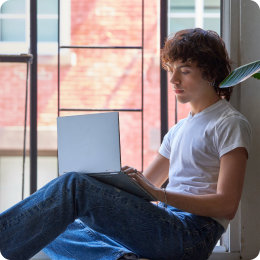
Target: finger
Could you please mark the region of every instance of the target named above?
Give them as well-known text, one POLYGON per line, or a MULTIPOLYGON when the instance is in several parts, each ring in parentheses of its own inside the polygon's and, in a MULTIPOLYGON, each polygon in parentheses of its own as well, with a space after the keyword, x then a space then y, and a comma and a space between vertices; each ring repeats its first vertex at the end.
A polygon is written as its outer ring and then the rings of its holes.
POLYGON ((129 167, 130 169, 130 167, 126 165, 125 167, 124 165, 121 169, 124 171, 128 169, 129 167))
POLYGON ((124 170, 124 172, 129 173, 137 173, 138 172, 137 169, 130 167, 128 169, 124 170))

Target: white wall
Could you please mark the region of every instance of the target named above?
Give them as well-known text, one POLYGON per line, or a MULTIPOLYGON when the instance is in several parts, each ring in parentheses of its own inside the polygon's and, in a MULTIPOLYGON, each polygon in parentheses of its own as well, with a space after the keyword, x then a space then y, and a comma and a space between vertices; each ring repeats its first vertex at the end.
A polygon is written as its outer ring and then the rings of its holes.
MULTIPOLYGON (((240 110, 249 120, 252 126, 253 134, 252 144, 250 157, 248 163, 247 174, 245 182, 245 186, 241 206, 242 211, 241 218, 242 229, 241 236, 241 247, 242 257, 245 259, 253 259, 258 254, 260 247, 260 81, 252 78, 241 84, 240 93, 240 110)), ((260 60, 260 9, 256 3, 250 0, 241 0, 240 25, 240 59, 241 65, 256 60, 260 60)))
MULTIPOLYGON (((240 242, 239 250, 243 259, 253 259, 258 255, 260 247, 260 81, 252 78, 251 78, 242 83, 240 87, 235 87, 231 103, 236 107, 247 117, 251 124, 253 132, 251 150, 248 164, 247 171, 241 204, 241 212, 238 223, 239 229, 237 235, 240 242)), ((225 39, 233 64, 233 68, 256 60, 260 60, 260 8, 254 1, 248 0, 223 0, 224 9, 223 24, 223 38, 225 39)))
MULTIPOLYGON (((242 83, 240 87, 235 88, 231 102, 248 118, 252 126, 253 133, 250 157, 249 156, 247 171, 241 204, 240 227, 240 247, 242 259, 254 259, 258 254, 260 247, 260 81, 252 78, 242 83)), ((224 24, 224 39, 226 40, 234 68, 252 61, 260 60, 260 10, 257 4, 250 0, 224 0, 225 9, 224 24)))

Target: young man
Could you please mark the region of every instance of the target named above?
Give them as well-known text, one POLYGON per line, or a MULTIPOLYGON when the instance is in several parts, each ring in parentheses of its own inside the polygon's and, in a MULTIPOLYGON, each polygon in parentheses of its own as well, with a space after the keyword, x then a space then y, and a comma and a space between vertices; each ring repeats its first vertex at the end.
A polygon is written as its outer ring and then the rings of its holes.
POLYGON ((165 137, 156 158, 143 174, 133 168, 126 166, 122 169, 139 183, 161 203, 157 206, 133 195, 97 181, 83 174, 69 173, 54 180, 26 199, 0 215, 0 249, 3 255, 9 259, 27 259, 43 248, 52 259, 137 259, 143 257, 154 259, 207 259, 218 240, 235 214, 240 200, 244 178, 251 132, 248 121, 225 100, 230 98, 231 90, 219 90, 218 85, 230 72, 229 60, 223 41, 215 32, 198 29, 179 31, 174 37, 168 39, 162 52, 162 60, 165 68, 169 71, 171 84, 179 102, 190 104, 191 111, 187 118, 182 120, 169 131, 165 137), (160 187, 168 177, 170 181, 165 190, 160 187))

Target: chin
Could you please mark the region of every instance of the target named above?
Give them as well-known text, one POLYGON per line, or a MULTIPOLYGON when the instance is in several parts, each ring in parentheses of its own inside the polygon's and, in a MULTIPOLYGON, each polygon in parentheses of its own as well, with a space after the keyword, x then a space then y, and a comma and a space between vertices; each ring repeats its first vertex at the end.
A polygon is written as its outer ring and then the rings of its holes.
POLYGON ((176 98, 179 103, 184 104, 188 103, 190 100, 187 98, 176 95, 176 98))

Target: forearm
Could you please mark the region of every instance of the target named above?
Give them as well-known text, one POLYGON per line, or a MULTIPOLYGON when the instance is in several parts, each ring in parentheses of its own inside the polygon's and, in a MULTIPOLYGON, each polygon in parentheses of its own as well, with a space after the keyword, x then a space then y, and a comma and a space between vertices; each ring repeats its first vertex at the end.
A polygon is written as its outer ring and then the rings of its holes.
POLYGON ((157 196, 158 200, 165 202, 167 199, 167 204, 175 207, 184 211, 190 212, 190 213, 198 215, 219 218, 223 218, 232 219, 234 216, 238 205, 234 205, 227 197, 221 194, 194 195, 190 194, 184 194, 168 191, 166 191, 166 198, 165 193, 163 189, 159 189, 161 190, 157 190, 157 196))
POLYGON ((162 186, 162 184, 166 181, 168 177, 169 165, 169 160, 159 154, 157 154, 157 155, 150 165, 149 165, 143 173, 143 176, 151 182, 154 186, 158 187, 158 188, 162 186))

